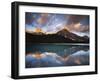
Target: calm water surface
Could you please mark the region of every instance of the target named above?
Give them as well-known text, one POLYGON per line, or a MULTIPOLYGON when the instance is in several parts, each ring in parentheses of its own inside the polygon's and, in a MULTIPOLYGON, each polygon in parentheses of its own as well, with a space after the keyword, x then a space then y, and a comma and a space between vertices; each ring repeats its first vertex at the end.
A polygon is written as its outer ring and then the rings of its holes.
POLYGON ((26 55, 25 60, 26 68, 30 68, 41 67, 51 67, 66 66, 74 66, 85 65, 89 65, 89 45, 87 44, 65 44, 61 43, 63 44, 27 44, 26 47, 26 55))

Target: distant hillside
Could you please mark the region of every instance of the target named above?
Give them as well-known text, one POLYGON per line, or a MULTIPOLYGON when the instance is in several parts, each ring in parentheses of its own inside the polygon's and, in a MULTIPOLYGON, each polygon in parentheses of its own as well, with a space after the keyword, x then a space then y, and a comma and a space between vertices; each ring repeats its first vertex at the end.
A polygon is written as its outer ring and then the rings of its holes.
POLYGON ((63 29, 59 31, 55 34, 47 34, 40 32, 41 33, 37 33, 33 32, 35 33, 30 33, 26 32, 26 42, 40 43, 89 43, 89 38, 87 36, 81 37, 68 31, 67 29, 63 29))

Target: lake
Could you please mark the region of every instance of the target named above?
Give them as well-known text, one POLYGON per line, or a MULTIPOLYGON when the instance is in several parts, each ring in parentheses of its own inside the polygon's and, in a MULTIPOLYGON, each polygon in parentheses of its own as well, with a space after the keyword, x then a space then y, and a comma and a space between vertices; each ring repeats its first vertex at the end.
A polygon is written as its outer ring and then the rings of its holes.
POLYGON ((78 44, 74 43, 76 44, 66 43, 50 43, 52 44, 45 43, 35 44, 30 43, 26 44, 26 50, 25 63, 25 67, 28 68, 32 68, 47 67, 52 67, 67 66, 76 66, 85 65, 89 65, 89 44, 78 44))

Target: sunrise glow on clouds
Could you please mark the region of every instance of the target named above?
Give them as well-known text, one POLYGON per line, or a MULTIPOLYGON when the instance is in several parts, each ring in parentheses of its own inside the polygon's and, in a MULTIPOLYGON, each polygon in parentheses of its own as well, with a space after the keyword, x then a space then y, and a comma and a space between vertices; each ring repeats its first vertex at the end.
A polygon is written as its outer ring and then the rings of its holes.
POLYGON ((43 32, 48 33, 55 33, 60 30, 64 28, 67 28, 69 31, 81 36, 87 35, 88 37, 89 35, 89 16, 85 15, 77 15, 63 14, 59 14, 43 13, 30 13, 26 12, 25 18, 27 19, 25 21, 26 31, 36 32, 34 31, 38 28, 42 30, 43 32))

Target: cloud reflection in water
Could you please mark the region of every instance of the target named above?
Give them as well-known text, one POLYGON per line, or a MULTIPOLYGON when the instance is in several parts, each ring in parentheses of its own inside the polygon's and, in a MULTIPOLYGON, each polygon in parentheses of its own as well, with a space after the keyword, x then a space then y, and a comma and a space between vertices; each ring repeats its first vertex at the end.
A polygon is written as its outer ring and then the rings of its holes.
POLYGON ((41 67, 49 67, 64 66, 69 66, 84 65, 89 65, 89 51, 80 50, 76 52, 67 56, 61 56, 56 53, 50 52, 36 53, 31 53, 26 55, 26 68, 41 67))

